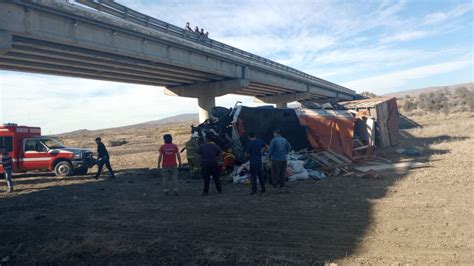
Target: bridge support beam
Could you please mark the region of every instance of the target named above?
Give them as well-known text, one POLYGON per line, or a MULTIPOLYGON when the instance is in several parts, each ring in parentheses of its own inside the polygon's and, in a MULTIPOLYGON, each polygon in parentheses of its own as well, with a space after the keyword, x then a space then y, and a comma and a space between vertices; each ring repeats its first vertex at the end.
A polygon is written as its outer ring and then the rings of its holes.
POLYGON ((0 55, 3 54, 4 54, 11 50, 12 46, 12 36, 10 32, 2 30, 0 30, 0 55))
POLYGON ((269 103, 276 104, 277 109, 278 108, 287 108, 287 104, 290 102, 298 101, 303 99, 307 99, 311 97, 310 93, 308 92, 303 92, 301 93, 280 94, 270 96, 266 96, 256 97, 256 101, 259 102, 269 103))
POLYGON ((211 117, 211 112, 213 107, 215 107, 215 97, 209 96, 200 96, 202 97, 198 97, 199 115, 199 123, 203 123, 203 122, 211 117))
POLYGON ((199 83, 188 85, 167 87, 165 90, 165 95, 180 96, 185 97, 198 98, 199 114, 199 122, 201 123, 210 118, 212 109, 215 105, 215 97, 222 96, 230 93, 234 93, 249 86, 249 79, 231 79, 233 80, 219 81, 210 82, 204 83, 199 83))

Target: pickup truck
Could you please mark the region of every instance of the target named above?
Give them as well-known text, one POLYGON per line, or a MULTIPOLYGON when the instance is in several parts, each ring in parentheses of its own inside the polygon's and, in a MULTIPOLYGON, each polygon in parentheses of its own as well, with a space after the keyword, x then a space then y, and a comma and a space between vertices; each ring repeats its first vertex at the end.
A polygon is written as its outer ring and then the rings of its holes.
MULTIPOLYGON (((88 169, 95 165, 96 161, 93 156, 92 152, 86 149, 65 147, 60 141, 52 137, 41 136, 41 129, 37 127, 19 126, 15 124, 5 124, 0 126, 0 146, 4 147, 13 159, 13 172, 44 171, 53 171, 58 176, 63 177, 75 174, 81 175, 87 173, 88 169)), ((0 173, 3 173, 3 168, 0 164, 0 173)))

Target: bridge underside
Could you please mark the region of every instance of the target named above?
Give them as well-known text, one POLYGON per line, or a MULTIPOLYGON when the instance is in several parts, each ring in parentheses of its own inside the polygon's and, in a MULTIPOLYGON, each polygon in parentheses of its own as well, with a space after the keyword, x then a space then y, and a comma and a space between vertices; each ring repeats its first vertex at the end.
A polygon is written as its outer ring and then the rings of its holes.
MULTIPOLYGON (((68 45, 13 35, 10 49, 0 55, 0 69, 43 74, 92 79, 137 84, 167 87, 189 85, 198 83, 228 80, 230 77, 210 74, 205 72, 168 65, 148 60, 99 51, 68 45)), ((295 91, 291 89, 255 82, 250 82, 248 87, 237 90, 233 93, 242 95, 258 97, 280 94, 290 94, 295 91)), ((331 98, 330 95, 325 95, 321 93, 313 93, 311 98, 331 98)))
POLYGON ((165 87, 180 96, 198 98, 200 107, 204 108, 204 115, 214 103, 214 97, 232 93, 236 94, 256 97, 262 101, 283 106, 287 102, 294 100, 317 100, 326 99, 351 100, 355 98, 355 92, 333 83, 309 75, 274 62, 209 39, 204 43, 200 40, 189 39, 189 34, 174 26, 158 21, 163 30, 150 29, 127 20, 61 1, 40 0, 30 1, 0 1, 0 69, 137 84, 165 87))

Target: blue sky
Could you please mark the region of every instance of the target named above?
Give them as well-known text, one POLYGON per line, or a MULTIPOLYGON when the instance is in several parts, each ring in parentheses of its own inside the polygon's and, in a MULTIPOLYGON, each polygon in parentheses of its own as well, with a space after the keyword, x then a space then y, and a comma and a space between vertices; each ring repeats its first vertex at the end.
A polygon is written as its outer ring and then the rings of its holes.
MULTIPOLYGON (((274 60, 358 91, 370 91, 381 94, 414 88, 472 82, 474 78, 473 47, 474 25, 473 11, 474 5, 472 1, 433 0, 429 1, 290 1, 231 1, 185 1, 119 0, 118 2, 142 12, 182 27, 188 21, 209 31, 211 38, 274 60)), ((197 112, 197 102, 193 99, 164 96, 162 88, 136 85, 0 71, 0 121, 42 126, 46 134, 85 128, 94 129, 131 124, 162 118, 181 113, 197 112)), ((219 105, 232 106, 238 99, 249 105, 255 105, 252 98, 229 95, 216 100, 219 105)))

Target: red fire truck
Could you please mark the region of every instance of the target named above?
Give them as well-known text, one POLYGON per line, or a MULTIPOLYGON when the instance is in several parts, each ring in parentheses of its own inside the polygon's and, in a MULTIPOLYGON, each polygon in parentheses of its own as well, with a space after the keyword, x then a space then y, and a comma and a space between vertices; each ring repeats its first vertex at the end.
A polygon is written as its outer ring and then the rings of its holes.
MULTIPOLYGON (((62 177, 74 174, 86 174, 89 168, 95 164, 95 160, 91 151, 86 149, 74 148, 67 148, 55 138, 41 136, 41 129, 37 127, 19 126, 15 124, 5 124, 0 126, 0 145, 6 148, 13 160, 13 172, 25 172, 35 170, 43 170, 54 171, 56 175, 62 177)), ((0 173, 3 173, 3 169, 0 165, 0 173)))

